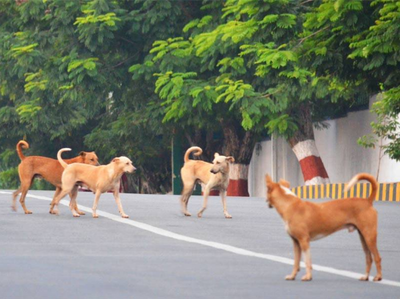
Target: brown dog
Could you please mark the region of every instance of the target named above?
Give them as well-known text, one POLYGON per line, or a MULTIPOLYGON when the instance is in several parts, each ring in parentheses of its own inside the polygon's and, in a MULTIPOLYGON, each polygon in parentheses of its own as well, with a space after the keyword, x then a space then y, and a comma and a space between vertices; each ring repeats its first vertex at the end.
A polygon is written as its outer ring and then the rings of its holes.
POLYGON ((191 216, 187 209, 188 202, 196 182, 200 181, 204 186, 204 200, 202 209, 197 213, 198 217, 202 217, 202 214, 207 207, 207 203, 209 194, 212 189, 216 189, 220 191, 223 205, 223 211, 226 218, 233 218, 228 212, 226 206, 226 192, 229 182, 229 162, 234 163, 234 158, 230 156, 228 157, 215 153, 213 164, 198 160, 190 160, 189 157, 190 153, 196 151, 195 155, 197 156, 202 154, 202 148, 194 146, 187 150, 184 156, 184 161, 185 163, 181 170, 181 175, 183 186, 181 201, 182 210, 185 216, 191 216))
POLYGON ((62 175, 62 190, 52 201, 50 209, 50 213, 54 214, 58 214, 58 203, 68 193, 72 194, 71 198, 70 207, 72 213, 74 217, 79 217, 79 211, 75 208, 77 207, 76 200, 78 184, 76 183, 82 183, 95 193, 95 198, 93 208, 93 218, 99 218, 96 212, 99 199, 101 194, 110 190, 112 190, 120 213, 123 218, 129 218, 129 216, 124 213, 119 196, 120 179, 125 172, 131 173, 136 169, 132 164, 131 160, 126 157, 121 157, 115 158, 107 165, 97 166, 97 167, 89 165, 78 163, 71 164, 69 165, 62 160, 61 153, 65 151, 69 151, 72 149, 64 148, 59 150, 57 156, 58 160, 64 169, 65 169, 62 175))
MULTIPOLYGON (((41 177, 56 187, 56 191, 54 197, 60 193, 61 189, 61 176, 64 170, 64 169, 57 160, 40 156, 31 156, 25 157, 22 152, 22 148, 27 149, 29 148, 29 144, 25 141, 22 140, 17 143, 16 149, 21 162, 18 167, 18 170, 21 183, 20 187, 13 193, 12 209, 16 212, 16 199, 21 192, 20 202, 25 214, 32 214, 32 212, 26 208, 25 201, 27 193, 36 177, 41 177)), ((98 158, 95 152, 81 152, 80 155, 74 158, 66 160, 66 164, 77 163, 75 162, 94 165, 98 165, 98 158)), ((79 213, 83 214, 85 213, 81 212, 79 213)))
POLYGON ((339 230, 347 228, 351 233, 354 229, 358 231, 366 258, 366 274, 359 279, 365 281, 369 280, 369 275, 372 263, 372 254, 374 258, 377 271, 374 281, 378 281, 382 279, 381 260, 377 247, 377 212, 372 205, 377 193, 377 184, 375 179, 370 175, 365 173, 361 173, 352 178, 346 188, 346 191, 360 180, 364 179, 370 182, 372 187, 371 195, 367 198, 350 198, 335 200, 319 204, 303 201, 294 194, 288 188, 290 184, 282 179, 279 183, 274 183, 268 175, 266 176, 267 194, 267 201, 270 208, 275 207, 285 223, 285 227, 287 232, 293 241, 294 249, 294 267, 292 273, 286 277, 286 280, 294 280, 300 268, 301 252, 305 254, 306 274, 302 278, 303 281, 308 281, 312 279, 312 272, 311 259, 309 242, 316 240, 329 235, 339 230))

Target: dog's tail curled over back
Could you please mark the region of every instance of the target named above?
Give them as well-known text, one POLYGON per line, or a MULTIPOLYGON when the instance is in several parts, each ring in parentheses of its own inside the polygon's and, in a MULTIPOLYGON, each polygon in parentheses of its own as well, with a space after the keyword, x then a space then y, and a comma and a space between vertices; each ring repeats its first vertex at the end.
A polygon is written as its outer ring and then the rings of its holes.
POLYGON ((195 152, 193 151, 197 151, 193 154, 196 156, 197 156, 201 155, 203 151, 202 150, 200 147, 195 146, 191 147, 186 151, 186 152, 184 156, 184 161, 185 163, 189 161, 189 157, 190 153, 195 152))
POLYGON ((345 189, 345 193, 359 181, 362 180, 366 180, 370 182, 371 184, 372 190, 370 195, 368 198, 368 199, 371 203, 372 204, 376 197, 378 188, 378 184, 373 176, 369 174, 365 173, 361 173, 356 175, 350 180, 345 189))
POLYGON ((22 147, 23 149, 27 149, 29 148, 29 144, 25 141, 24 140, 20 140, 17 144, 16 146, 16 150, 19 157, 21 161, 25 159, 25 157, 22 151, 22 147))
POLYGON ((61 154, 66 151, 71 151, 71 149, 69 148, 63 148, 59 150, 57 154, 57 158, 59 162, 65 170, 65 168, 69 165, 62 159, 61 154))

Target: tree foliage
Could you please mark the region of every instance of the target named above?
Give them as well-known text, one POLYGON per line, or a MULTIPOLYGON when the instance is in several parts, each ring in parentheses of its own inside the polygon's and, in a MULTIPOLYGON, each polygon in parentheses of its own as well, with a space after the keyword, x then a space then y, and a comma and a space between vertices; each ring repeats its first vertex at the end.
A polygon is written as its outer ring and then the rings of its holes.
POLYGON ((3 186, 15 187, 17 158, 14 145, 23 137, 33 146, 26 154, 54 156, 59 148, 67 146, 76 150, 96 150, 102 162, 106 163, 116 155, 128 155, 139 168, 138 176, 131 176, 131 191, 165 192, 170 190, 170 143, 175 133, 185 136, 189 143, 202 145, 208 154, 225 149, 235 155, 239 162, 249 163, 253 146, 262 132, 276 133, 289 140, 305 129, 305 124, 321 121, 365 100, 373 93, 383 92, 383 99, 373 107, 379 116, 373 130, 383 132, 389 140, 386 150, 394 159, 400 159, 398 139, 399 88, 400 7, 398 1, 327 0, 311 1, 284 0, 164 1, 143 0, 125 1, 97 0, 5 0, 0 2, 0 173, 3 186))
POLYGON ((118 1, 99 0, 89 1, 67 0, 40 0, 16 1, 9 0, 0 2, 0 14, 2 21, 0 28, 0 135, 2 158, 2 170, 17 166, 18 160, 15 154, 15 145, 19 139, 26 138, 33 148, 28 153, 54 157, 58 149, 64 146, 72 147, 76 152, 86 149, 96 150, 102 163, 107 163, 114 155, 128 155, 139 168, 140 181, 133 182, 134 190, 141 188, 147 192, 167 192, 170 187, 170 176, 169 151, 171 134, 169 126, 160 126, 161 118, 159 109, 143 110, 144 106, 156 96, 150 87, 153 83, 142 81, 132 82, 128 69, 131 64, 143 61, 154 40, 165 38, 181 30, 188 17, 187 11, 198 11, 197 1, 154 1, 150 0, 118 1))
MULTIPOLYGON (((372 123, 373 133, 380 138, 388 139, 388 144, 383 146, 386 153, 395 160, 400 161, 400 143, 399 139, 400 125, 399 121, 400 105, 400 72, 399 68, 400 62, 400 3, 397 1, 382 0, 370 2, 370 6, 374 8, 373 19, 374 24, 356 37, 350 46, 353 51, 350 57, 356 60, 365 77, 368 77, 377 92, 382 92, 383 96, 381 100, 374 104, 373 110, 377 115, 377 121, 372 123)), ((365 137, 359 141, 366 146, 370 146, 376 142, 375 138, 365 137), (370 139, 368 143, 366 139, 370 139)))

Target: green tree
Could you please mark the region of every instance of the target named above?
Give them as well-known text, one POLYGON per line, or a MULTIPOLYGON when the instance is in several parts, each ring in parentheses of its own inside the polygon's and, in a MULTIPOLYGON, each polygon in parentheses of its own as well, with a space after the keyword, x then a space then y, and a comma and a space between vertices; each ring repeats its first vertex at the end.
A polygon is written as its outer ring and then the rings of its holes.
MULTIPOLYGON (((155 90, 159 95, 166 110, 164 121, 174 121, 178 123, 204 125, 210 120, 219 120, 225 136, 224 140, 225 150, 236 157, 239 163, 248 164, 256 137, 266 128, 270 134, 276 133, 286 138, 296 154, 304 152, 319 156, 314 140, 313 123, 320 121, 354 103, 354 94, 363 88, 360 80, 351 77, 354 70, 351 59, 346 59, 346 53, 337 54, 319 41, 329 45, 329 37, 321 34, 335 34, 320 22, 319 26, 312 26, 312 10, 315 16, 319 15, 318 5, 307 1, 274 0, 262 1, 254 0, 244 1, 229 0, 224 3, 204 1, 204 16, 188 23, 184 29, 184 37, 166 39, 155 43, 148 59, 143 65, 135 65, 130 69, 135 73, 156 72, 157 80, 155 90), (244 130, 245 134, 235 134, 249 143, 240 143, 230 135, 241 126, 244 130), (235 146, 242 149, 246 146, 246 159, 242 159, 240 154, 234 151, 235 146), (334 74, 344 74, 343 78, 334 74)), ((327 182, 327 175, 322 163, 316 158, 308 164, 302 164, 304 177, 309 183, 327 182), (316 179, 311 181, 307 171, 310 167, 316 179)), ((352 18, 353 10, 357 12, 357 7, 349 7, 348 19, 352 18)))
POLYGON ((131 191, 156 192, 167 192, 171 189, 169 152, 171 135, 169 126, 161 126, 161 117, 156 108, 150 111, 142 109, 155 97, 152 80, 132 82, 128 71, 130 64, 142 62, 155 40, 165 38, 181 30, 191 17, 189 13, 195 13, 199 8, 198 1, 158 1, 146 0, 124 1, 95 0, 91 1, 39 0, 17 1, 8 0, 0 2, 0 14, 2 21, 0 25, 0 131, 2 171, 17 166, 18 160, 15 154, 15 145, 19 139, 26 138, 32 146, 30 153, 52 156, 64 145, 78 151, 83 150, 83 143, 99 154, 101 162, 106 163, 115 155, 128 155, 139 168, 138 175, 131 177, 131 191))
POLYGON ((354 37, 353 42, 350 47, 353 51, 350 55, 356 62, 365 78, 371 85, 374 93, 382 92, 383 97, 373 105, 373 112, 377 114, 377 121, 372 123, 373 134, 377 135, 377 139, 371 136, 360 139, 359 143, 365 146, 370 146, 376 143, 378 138, 388 140, 382 147, 385 153, 395 160, 400 161, 400 125, 399 121, 400 105, 400 72, 399 68, 400 62, 400 1, 381 0, 368 3, 373 11, 371 15, 372 23, 370 27, 354 37))
POLYGON ((374 104, 372 111, 377 114, 377 121, 372 123, 373 134, 360 138, 358 143, 366 147, 374 147, 376 143, 393 159, 400 160, 399 125, 398 117, 400 110, 400 87, 399 57, 400 41, 399 37, 400 23, 399 19, 400 13, 400 5, 398 1, 387 0, 369 1, 354 0, 350 1, 331 0, 319 2, 314 1, 315 8, 307 15, 306 26, 310 31, 312 35, 307 46, 310 48, 311 58, 325 68, 346 63, 345 72, 332 72, 333 80, 344 79, 347 84, 346 89, 360 97, 382 93, 381 100, 374 104), (381 143, 386 139, 389 143, 381 143), (330 58, 325 61, 324 57, 330 58))

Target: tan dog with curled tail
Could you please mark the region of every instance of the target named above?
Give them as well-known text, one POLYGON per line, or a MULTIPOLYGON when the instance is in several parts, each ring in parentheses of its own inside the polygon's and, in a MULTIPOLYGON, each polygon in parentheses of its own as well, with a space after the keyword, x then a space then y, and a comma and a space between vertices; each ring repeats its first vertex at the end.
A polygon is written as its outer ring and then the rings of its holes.
MULTIPOLYGON (((21 184, 19 188, 13 193, 12 210, 16 211, 16 200, 19 194, 21 194, 20 201, 21 205, 24 210, 25 214, 32 214, 32 212, 26 208, 25 201, 26 196, 33 182, 36 177, 44 179, 56 187, 56 190, 54 196, 55 198, 61 191, 61 177, 64 169, 57 160, 51 158, 40 156, 24 156, 21 148, 28 149, 29 145, 26 141, 22 140, 16 144, 16 150, 21 161, 18 167, 18 171, 21 184)), ((95 152, 82 152, 77 157, 70 159, 64 161, 68 164, 77 163, 81 163, 93 165, 98 165, 98 158, 95 152)), ((77 207, 76 208, 80 215, 84 215, 84 212, 79 211, 77 207)))
POLYGON ((365 173, 361 173, 352 178, 347 186, 345 192, 360 180, 366 180, 370 182, 372 187, 372 192, 368 198, 349 198, 334 200, 318 204, 302 200, 289 190, 289 183, 283 180, 278 183, 273 182, 269 176, 266 176, 267 194, 267 202, 270 208, 275 208, 285 223, 286 230, 293 242, 294 250, 294 267, 292 273, 286 276, 286 280, 294 280, 300 268, 300 264, 301 254, 303 253, 306 266, 306 273, 302 278, 303 281, 308 281, 312 279, 312 272, 310 248, 310 242, 327 236, 341 229, 348 229, 350 233, 357 229, 366 258, 366 274, 359 279, 364 281, 368 281, 373 259, 374 259, 377 271, 374 281, 382 281, 381 258, 377 248, 377 212, 373 206, 373 202, 376 196, 378 186, 376 181, 373 176, 365 173))
POLYGON ((59 202, 66 194, 71 193, 75 195, 71 197, 70 209, 74 217, 79 217, 79 213, 75 210, 78 184, 84 184, 95 193, 95 197, 93 207, 93 218, 99 218, 96 212, 100 195, 105 192, 112 190, 116 202, 120 213, 123 218, 130 218, 123 210, 119 195, 120 179, 124 173, 133 173, 136 169, 129 158, 123 156, 112 159, 112 162, 106 165, 94 166, 77 163, 68 165, 61 157, 62 152, 69 151, 72 149, 64 148, 59 150, 57 156, 59 162, 65 169, 62 176, 62 191, 54 199, 51 204, 50 211, 51 214, 58 214, 58 206, 59 202))
POLYGON ((184 165, 181 170, 181 176, 183 184, 183 189, 181 199, 181 203, 182 211, 185 216, 191 216, 187 209, 189 199, 193 191, 196 182, 198 181, 204 185, 204 195, 203 208, 197 213, 198 217, 202 217, 203 213, 207 207, 208 197, 211 190, 214 189, 219 190, 221 195, 223 207, 223 211, 225 218, 232 218, 232 216, 228 213, 226 205, 226 192, 229 182, 229 163, 232 163, 236 160, 231 156, 225 156, 215 153, 213 162, 212 164, 204 161, 188 159, 191 152, 195 152, 194 155, 198 156, 202 154, 202 148, 194 146, 187 150, 184 156, 184 165))

